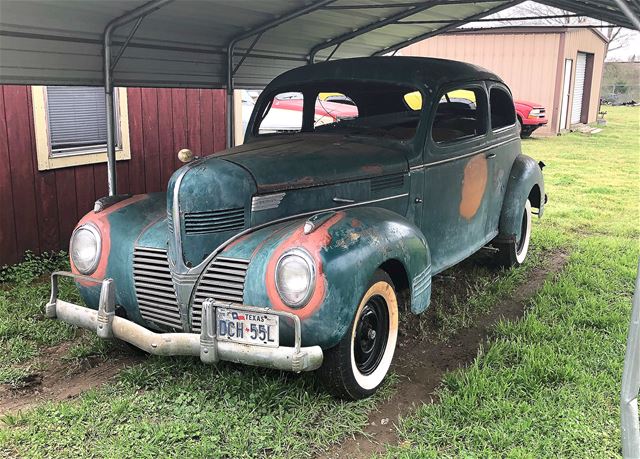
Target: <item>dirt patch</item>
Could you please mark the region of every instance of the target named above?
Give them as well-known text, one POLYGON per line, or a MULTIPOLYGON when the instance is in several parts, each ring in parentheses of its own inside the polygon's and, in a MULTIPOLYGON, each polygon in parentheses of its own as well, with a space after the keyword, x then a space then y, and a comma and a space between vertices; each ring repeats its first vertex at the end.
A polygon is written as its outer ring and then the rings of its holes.
MULTIPOLYGON (((561 271, 567 261, 567 255, 563 253, 552 253, 540 265, 529 272, 526 281, 518 287, 514 294, 495 305, 490 312, 475 318, 471 326, 458 331, 446 341, 426 341, 417 337, 416 324, 411 320, 401 332, 392 370, 399 377, 398 388, 396 393, 369 415, 369 422, 363 433, 350 438, 326 452, 321 453, 318 457, 327 458, 353 458, 368 457, 385 451, 387 446, 398 444, 397 427, 400 417, 407 415, 418 406, 435 401, 434 391, 440 383, 444 373, 468 365, 476 357, 479 346, 487 339, 493 326, 501 319, 516 320, 522 317, 531 297, 541 288, 545 280, 561 271)), ((448 271, 434 286, 435 301, 439 302, 454 295, 469 295, 463 289, 465 271, 470 271, 469 267, 461 266, 455 274, 455 279, 447 282, 448 271)), ((422 322, 435 329, 437 320, 434 312, 430 311, 422 322)))
POLYGON ((141 354, 134 354, 129 351, 116 348, 104 356, 92 356, 78 360, 67 358, 69 349, 73 342, 69 342, 43 350, 40 358, 30 366, 35 370, 20 380, 19 388, 6 385, 0 386, 0 415, 30 408, 47 401, 59 401, 74 397, 88 390, 102 385, 124 368, 142 361, 145 357, 141 354))

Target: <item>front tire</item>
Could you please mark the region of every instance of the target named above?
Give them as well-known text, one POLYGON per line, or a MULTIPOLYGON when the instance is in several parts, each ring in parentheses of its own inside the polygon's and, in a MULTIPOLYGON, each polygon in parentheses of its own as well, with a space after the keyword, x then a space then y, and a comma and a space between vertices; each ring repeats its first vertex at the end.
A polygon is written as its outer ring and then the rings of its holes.
POLYGON ((381 270, 377 270, 359 305, 350 327, 338 345, 326 351, 323 364, 319 371, 320 379, 328 391, 339 398, 355 400, 370 396, 379 388, 389 370, 397 342, 398 330, 398 300, 393 283, 387 273, 381 270))
POLYGON ((527 199, 524 206, 521 224, 520 236, 517 240, 501 243, 494 244, 498 250, 497 256, 499 264, 505 267, 512 267, 519 266, 525 261, 530 243, 532 217, 531 202, 527 199))

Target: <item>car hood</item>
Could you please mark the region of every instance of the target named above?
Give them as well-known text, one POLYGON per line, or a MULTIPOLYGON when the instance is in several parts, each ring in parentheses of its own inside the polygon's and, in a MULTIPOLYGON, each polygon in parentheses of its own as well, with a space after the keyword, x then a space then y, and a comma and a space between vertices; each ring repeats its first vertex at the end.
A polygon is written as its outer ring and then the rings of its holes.
POLYGON ((213 156, 237 165, 249 172, 255 181, 258 193, 267 193, 363 179, 377 176, 401 173, 408 170, 406 150, 401 144, 395 145, 377 139, 355 136, 320 134, 296 134, 288 136, 280 136, 257 140, 234 148, 222 155, 213 156))
POLYGON ((515 100, 514 102, 515 104, 528 106, 532 108, 544 108, 544 106, 542 104, 529 101, 519 100, 515 100))

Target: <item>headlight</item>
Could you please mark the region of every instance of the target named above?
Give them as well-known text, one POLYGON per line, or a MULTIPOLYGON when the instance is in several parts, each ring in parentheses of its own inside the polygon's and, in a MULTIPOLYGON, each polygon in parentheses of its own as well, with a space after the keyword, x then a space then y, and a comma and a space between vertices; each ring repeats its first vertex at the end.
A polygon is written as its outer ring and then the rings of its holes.
POLYGON ((294 249, 283 254, 278 261, 275 274, 275 280, 276 288, 283 302, 289 306, 294 308, 303 306, 309 299, 313 292, 315 285, 315 265, 310 255, 305 251, 301 249, 294 249))
POLYGON ((84 224, 76 229, 72 235, 71 239, 70 248, 71 258, 74 265, 79 272, 86 275, 93 273, 97 267, 100 257, 101 243, 101 239, 99 231, 93 224, 84 224))

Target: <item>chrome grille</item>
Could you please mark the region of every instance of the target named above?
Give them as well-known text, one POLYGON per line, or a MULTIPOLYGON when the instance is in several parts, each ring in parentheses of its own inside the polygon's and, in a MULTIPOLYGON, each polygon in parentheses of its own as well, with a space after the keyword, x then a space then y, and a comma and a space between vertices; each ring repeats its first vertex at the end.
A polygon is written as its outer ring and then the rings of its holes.
POLYGON ((168 229, 169 233, 173 234, 174 232, 174 226, 172 214, 169 210, 169 212, 167 212, 167 221, 168 229))
POLYGON ((168 326, 175 329, 182 330, 181 318, 170 271, 166 251, 162 249, 143 247, 134 248, 133 267, 135 289, 141 316, 146 320, 162 325, 168 326))
POLYGON ((228 209, 211 211, 187 213, 184 218, 186 234, 198 234, 218 232, 243 229, 245 223, 244 208, 228 209))
POLYGON ((199 332, 201 327, 202 304, 205 299, 210 298, 220 301, 226 301, 234 303, 242 304, 243 300, 243 292, 246 273, 249 262, 248 260, 218 257, 209 265, 199 282, 194 296, 191 313, 191 326, 193 332, 199 332))

